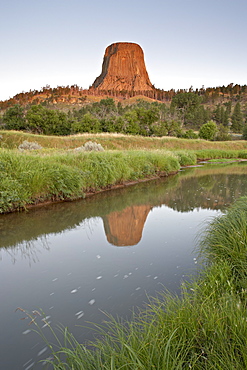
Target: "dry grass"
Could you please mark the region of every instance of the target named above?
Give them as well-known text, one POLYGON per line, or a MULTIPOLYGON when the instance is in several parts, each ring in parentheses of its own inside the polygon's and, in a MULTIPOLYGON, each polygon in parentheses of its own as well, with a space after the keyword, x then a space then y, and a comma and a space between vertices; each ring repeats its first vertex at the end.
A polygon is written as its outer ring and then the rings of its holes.
POLYGON ((225 142, 214 142, 198 139, 182 139, 171 137, 164 137, 160 138, 156 137, 147 137, 109 133, 93 134, 82 134, 67 136, 50 136, 30 134, 18 131, 13 131, 1 130, 0 134, 2 138, 0 142, 0 147, 11 149, 17 148, 24 140, 34 141, 41 145, 43 148, 66 149, 72 149, 83 145, 88 141, 95 141, 103 146, 105 150, 152 150, 156 149, 179 150, 202 150, 206 149, 233 150, 242 150, 247 149, 247 141, 242 140, 225 142))

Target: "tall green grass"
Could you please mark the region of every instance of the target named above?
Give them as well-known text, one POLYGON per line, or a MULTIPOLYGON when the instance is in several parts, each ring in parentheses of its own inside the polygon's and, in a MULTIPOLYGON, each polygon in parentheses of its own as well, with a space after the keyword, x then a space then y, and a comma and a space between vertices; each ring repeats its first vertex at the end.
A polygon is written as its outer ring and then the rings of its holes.
POLYGON ((166 175, 178 171, 180 167, 177 157, 170 152, 164 151, 159 151, 147 152, 143 151, 107 152, 74 152, 70 151, 58 152, 46 152, 26 153, 10 150, 0 149, 0 213, 13 211, 25 207, 29 204, 34 204, 50 200, 57 200, 76 199, 85 196, 85 192, 96 191, 118 184, 128 181, 137 180, 154 176, 161 174, 166 175))
MULTIPOLYGON (((241 370, 247 368, 247 293, 246 285, 247 265, 247 196, 239 200, 226 214, 215 219, 210 223, 201 237, 199 246, 201 253, 206 259, 206 267, 194 281, 183 285, 181 297, 177 297, 165 292, 158 298, 150 301, 145 310, 133 315, 132 320, 125 322, 110 317, 108 323, 96 329, 102 337, 88 346, 80 344, 66 328, 63 332, 64 336, 64 343, 58 342, 59 350, 49 344, 54 357, 50 361, 54 369, 94 370, 98 369, 127 370, 137 369, 142 370, 173 370, 177 369, 214 370, 241 370)), ((55 331, 51 329, 56 338, 55 331)))
POLYGON ((206 229, 205 234, 201 242, 201 249, 202 253, 210 263, 220 263, 223 261, 227 263, 230 269, 232 277, 230 278, 234 279, 234 284, 239 292, 247 292, 247 198, 240 198, 230 210, 224 215, 215 219, 206 229))
POLYGON ((181 166, 185 166, 192 165, 196 164, 197 160, 197 155, 193 151, 181 150, 179 151, 175 151, 174 153, 178 159, 181 166))
POLYGON ((198 159, 221 158, 247 158, 247 151, 202 150, 198 151, 182 150, 173 151, 161 150, 135 150, 95 152, 77 152, 70 150, 45 150, 21 152, 17 150, 0 149, 0 213, 9 212, 22 209, 29 205, 49 201, 76 199, 84 197, 85 193, 97 191, 129 181, 174 173, 182 166, 195 165, 198 159))
POLYGON ((228 149, 230 150, 222 149, 223 150, 217 149, 205 149, 201 150, 196 150, 195 153, 197 157, 198 160, 216 159, 225 158, 238 158, 247 159, 247 150, 234 150, 228 149))

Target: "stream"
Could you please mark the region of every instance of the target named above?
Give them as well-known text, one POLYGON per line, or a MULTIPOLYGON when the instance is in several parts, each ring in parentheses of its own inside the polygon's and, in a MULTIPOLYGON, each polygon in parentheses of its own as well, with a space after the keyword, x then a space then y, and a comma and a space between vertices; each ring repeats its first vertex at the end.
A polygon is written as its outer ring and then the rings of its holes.
POLYGON ((48 323, 56 330, 58 325, 66 326, 82 344, 97 337, 94 324, 102 324, 109 316, 130 318, 133 311, 144 306, 151 297, 155 297, 167 289, 174 294, 180 294, 180 284, 195 274, 201 268, 197 250, 198 238, 208 222, 225 211, 238 198, 247 194, 247 162, 224 165, 207 165, 184 169, 176 175, 94 195, 83 200, 38 207, 27 212, 4 215, 0 215, 0 294, 1 300, 0 333, 0 368, 6 370, 25 370, 47 368, 44 360, 50 353, 46 342, 34 331, 36 328, 21 310, 44 312, 42 317, 37 317, 37 321, 48 341, 54 342, 48 323))

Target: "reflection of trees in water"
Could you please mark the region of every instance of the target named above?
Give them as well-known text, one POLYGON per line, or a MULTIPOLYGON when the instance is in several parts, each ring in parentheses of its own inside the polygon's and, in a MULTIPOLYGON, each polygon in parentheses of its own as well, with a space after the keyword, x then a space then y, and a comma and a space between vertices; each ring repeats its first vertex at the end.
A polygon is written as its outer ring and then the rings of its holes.
POLYGON ((78 228, 83 229, 86 231, 86 234, 89 240, 91 239, 89 238, 93 235, 95 227, 97 227, 100 217, 93 217, 89 218, 85 218, 78 227, 78 228))
MULTIPOLYGON (((224 174, 216 175, 214 170, 212 175, 198 176, 202 169, 196 176, 195 169, 189 169, 185 174, 191 176, 175 176, 164 181, 157 181, 154 187, 150 184, 145 186, 145 197, 141 198, 142 202, 146 199, 146 204, 129 206, 120 211, 113 211, 103 217, 104 225, 107 238, 110 243, 116 245, 133 245, 139 242, 142 234, 142 229, 150 209, 160 206, 165 205, 179 212, 188 212, 198 208, 222 210, 228 204, 232 203, 235 196, 239 193, 243 194, 246 188, 247 176, 243 182, 243 175, 241 175, 237 181, 237 175, 230 177, 224 174), (134 231, 133 224, 135 221, 138 207, 143 207, 142 218, 139 214, 139 224, 134 231), (126 235, 125 242, 123 236, 126 235), (237 186, 233 187, 234 183, 237 186)), ((138 201, 135 198, 135 203, 138 201)))
MULTIPOLYGON (((29 240, 25 240, 19 243, 14 244, 10 246, 2 246, 0 249, 0 260, 3 260, 2 256, 4 253, 10 256, 11 261, 14 265, 20 257, 29 261, 29 267, 33 263, 39 262, 39 257, 43 252, 44 250, 48 251, 50 250, 49 239, 49 234, 45 234, 36 238, 32 238, 29 240)), ((76 227, 80 228, 84 228, 86 231, 89 240, 91 235, 93 235, 94 227, 97 226, 99 218, 85 218, 81 224, 76 227)), ((60 234, 64 231, 62 231, 56 234, 60 234)))
POLYGON ((37 239, 32 239, 27 241, 27 240, 14 246, 9 248, 5 247, 0 249, 0 257, 1 261, 2 259, 1 253, 4 252, 11 257, 11 261, 14 265, 15 264, 20 255, 22 259, 27 259, 29 263, 29 267, 33 263, 39 262, 39 254, 41 254, 45 248, 46 251, 50 250, 48 239, 46 235, 44 235, 40 237, 39 238, 37 243, 37 239))
POLYGON ((247 188, 247 175, 232 175, 220 174, 218 175, 212 174, 201 177, 194 177, 189 180, 181 178, 180 184, 164 198, 164 203, 171 208, 177 211, 183 212, 187 212, 196 208, 223 210, 236 199, 241 195, 246 194, 247 188))
MULTIPOLYGON (((78 227, 89 228, 89 238, 93 228, 92 218, 101 217, 108 222, 108 231, 112 229, 114 217, 112 213, 121 214, 125 208, 140 206, 153 208, 164 204, 173 209, 180 212, 187 212, 196 208, 217 209, 222 210, 240 196, 246 194, 247 184, 246 165, 235 164, 224 166, 206 166, 202 168, 189 168, 176 175, 164 179, 138 184, 133 186, 99 194, 80 201, 57 204, 34 209, 26 213, 0 216, 0 242, 2 247, 18 247, 23 244, 28 247, 22 251, 28 256, 28 252, 33 259, 31 250, 39 237, 44 241, 45 235, 55 234, 78 227)), ((111 238, 109 232, 107 237, 111 238)), ((37 260, 37 255, 33 258, 37 260)), ((140 224, 138 228, 140 233, 140 224)))

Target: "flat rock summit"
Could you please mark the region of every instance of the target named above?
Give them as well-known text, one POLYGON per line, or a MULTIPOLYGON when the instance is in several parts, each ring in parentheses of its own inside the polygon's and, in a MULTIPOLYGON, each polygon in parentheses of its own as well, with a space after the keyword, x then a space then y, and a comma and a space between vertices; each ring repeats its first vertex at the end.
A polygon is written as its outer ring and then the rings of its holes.
POLYGON ((144 54, 142 49, 137 43, 119 42, 112 44, 106 48, 104 56, 101 74, 95 80, 91 88, 102 90, 115 90, 120 91, 125 90, 130 91, 155 90, 149 79, 144 60, 144 54))

